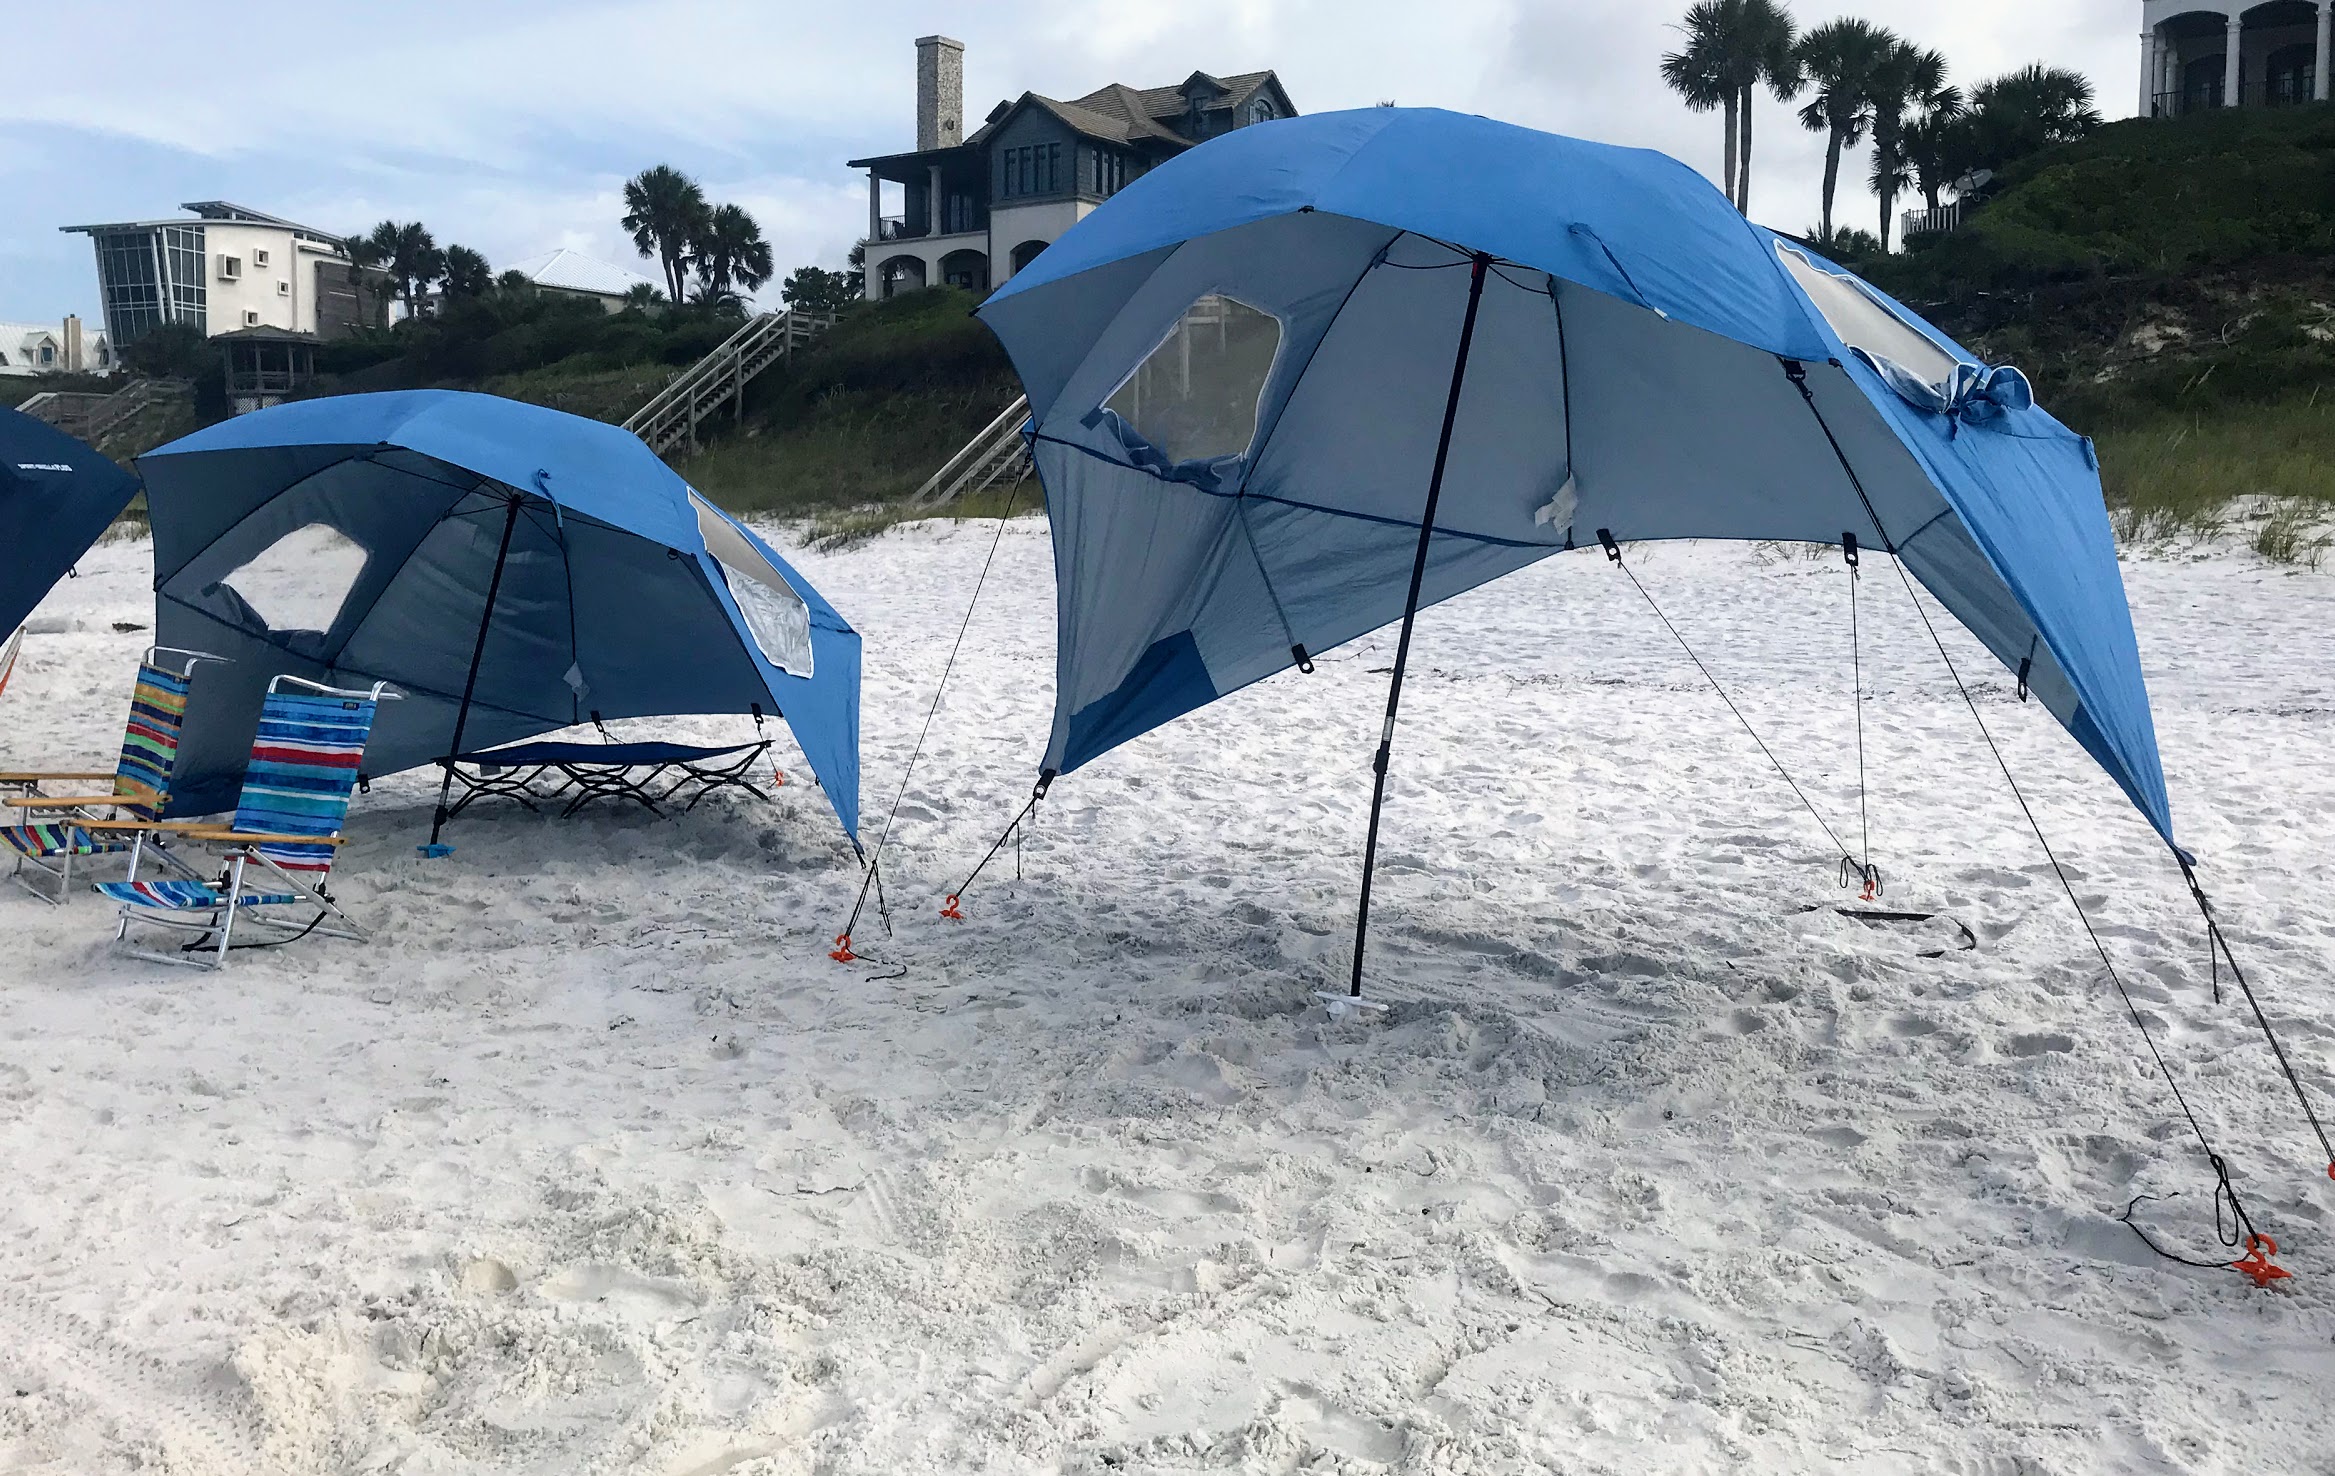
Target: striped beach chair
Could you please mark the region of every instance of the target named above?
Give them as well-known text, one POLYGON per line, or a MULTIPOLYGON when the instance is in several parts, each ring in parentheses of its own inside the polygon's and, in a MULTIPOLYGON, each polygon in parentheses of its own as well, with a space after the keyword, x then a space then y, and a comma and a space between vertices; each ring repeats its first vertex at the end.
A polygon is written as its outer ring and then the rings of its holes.
POLYGON ((0 797, 0 805, 14 809, 20 823, 0 828, 0 849, 14 855, 13 879, 43 900, 61 905, 71 894, 74 861, 127 852, 131 880, 148 854, 172 861, 162 844, 163 828, 156 823, 168 796, 195 665, 207 660, 222 660, 206 653, 150 647, 139 669, 116 769, 112 774, 49 772, 0 774, 0 787, 15 791, 0 797), (111 779, 110 794, 86 793, 98 782, 111 779), (34 877, 47 877, 54 892, 35 884, 34 877))
POLYGON ((21 625, 12 632, 4 643, 0 643, 0 695, 4 695, 17 662, 25 632, 21 625))
POLYGON ((399 696, 381 683, 366 691, 343 690, 280 675, 270 682, 232 825, 182 827, 179 837, 220 848, 222 863, 217 880, 132 880, 98 884, 96 890, 120 904, 117 940, 127 943, 135 926, 187 939, 173 953, 129 949, 165 962, 223 966, 240 927, 252 947, 284 942, 313 933, 362 941, 367 935, 346 916, 326 886, 379 702, 399 696))

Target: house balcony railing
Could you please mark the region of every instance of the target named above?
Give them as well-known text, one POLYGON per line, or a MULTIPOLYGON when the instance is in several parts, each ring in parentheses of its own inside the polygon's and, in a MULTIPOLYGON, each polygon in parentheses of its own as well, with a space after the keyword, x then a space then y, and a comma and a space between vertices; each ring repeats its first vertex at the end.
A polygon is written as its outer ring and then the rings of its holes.
POLYGON ((1949 233, 1959 230, 1964 222, 1966 203, 1957 199, 1933 210, 1927 209, 1904 212, 1901 218, 1901 239, 1909 239, 1916 235, 1928 233, 1949 233))
MULTIPOLYGON (((2307 73, 2286 75, 2267 80, 2257 79, 2245 82, 2240 89, 2241 106, 2280 108, 2306 105, 2315 102, 2315 78, 2307 73)), ((2218 80, 2211 87, 2199 86, 2154 94, 2152 114, 2160 118, 2178 117, 2225 107, 2227 96, 2224 84, 2218 80)))
POLYGON ((2242 100, 2248 106, 2287 107, 2305 105, 2314 101, 2315 78, 2307 73, 2292 73, 2264 80, 2248 81, 2241 89, 2242 100))
POLYGON ((2153 115, 2160 118, 2185 116, 2196 112, 2220 108, 2225 105, 2225 93, 2218 82, 2210 88, 2194 87, 2181 90, 2156 93, 2153 102, 2153 115))
POLYGON ((935 232, 927 221, 903 216, 883 217, 878 220, 877 233, 871 245, 899 241, 932 239, 937 236, 976 235, 986 231, 988 224, 985 217, 977 215, 952 221, 944 216, 941 230, 935 232))

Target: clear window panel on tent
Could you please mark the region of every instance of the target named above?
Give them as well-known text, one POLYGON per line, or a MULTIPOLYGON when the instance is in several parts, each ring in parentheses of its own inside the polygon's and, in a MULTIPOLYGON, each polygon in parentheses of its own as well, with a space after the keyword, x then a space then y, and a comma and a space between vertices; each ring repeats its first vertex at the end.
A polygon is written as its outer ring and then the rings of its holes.
POLYGON ((288 533, 221 580, 274 631, 329 631, 369 560, 368 550, 331 525, 314 521, 288 533))
POLYGON ((1953 376, 1958 360, 1933 340, 1904 321, 1872 291, 1853 278, 1829 272, 1804 255, 1787 247, 1778 247, 1781 260, 1836 334, 1849 346, 1904 367, 1929 384, 1943 385, 1953 376))
POLYGON ((723 573, 725 582, 745 621, 748 632, 765 659, 785 673, 807 679, 813 675, 813 654, 808 604, 748 538, 693 491, 692 503, 707 550, 723 573))
POLYGON ((1257 431, 1260 400, 1282 340, 1281 323, 1272 315, 1225 296, 1211 293, 1192 303, 1163 341, 1110 397, 1105 405, 1172 462, 1198 461, 1238 455, 1247 450, 1257 431))

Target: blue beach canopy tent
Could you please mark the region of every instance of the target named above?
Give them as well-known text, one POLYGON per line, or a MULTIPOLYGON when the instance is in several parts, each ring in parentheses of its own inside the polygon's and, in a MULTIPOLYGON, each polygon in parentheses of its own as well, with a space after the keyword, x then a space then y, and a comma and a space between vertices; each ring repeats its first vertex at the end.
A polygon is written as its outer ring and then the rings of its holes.
POLYGON ((0 409, 0 641, 14 631, 114 520, 137 492, 137 479, 87 444, 15 409, 0 409))
POLYGON ((188 716, 169 814, 213 812, 234 802, 266 683, 279 672, 342 688, 391 682, 405 697, 382 711, 366 754, 369 772, 390 773, 598 719, 714 713, 782 714, 848 834, 857 833, 860 638, 814 587, 749 530, 695 492, 635 437, 615 426, 482 394, 414 390, 293 402, 211 426, 142 457, 155 538, 157 621, 162 640, 226 654, 243 693, 220 691, 188 716))
MULTIPOLYGON (((2175 837, 2145 684, 2091 445, 2036 406, 2023 375, 1986 366, 1871 286, 1743 218, 1705 179, 1674 159, 1437 111, 1382 108, 1273 122, 1228 133, 1157 168, 1077 224, 979 309, 1011 355, 1029 396, 1031 446, 1051 517, 1058 585, 1057 707, 1037 788, 1186 712, 1399 619, 1365 858, 1350 992, 1359 998, 1379 818, 1413 625, 1422 608, 1565 549, 1669 537, 1781 540, 1883 549, 1983 643, 2101 766, 2173 850, 2195 892, 2219 955, 2247 987, 2175 837)), ((2335 1170, 2335 1148, 2281 1050, 2279 1059, 2335 1170)))
POLYGON ((2103 767, 2170 845, 2174 832, 2140 663, 2090 445, 2033 404, 2015 371, 1990 371, 1903 308, 1798 246, 1748 223, 1697 173, 1672 159, 1433 110, 1367 109, 1243 128, 1158 168, 1080 223, 982 306, 1029 390, 1034 454, 1052 518, 1059 588, 1058 704, 1042 769, 1064 774, 1174 717, 1388 623, 1423 607, 1555 553, 1600 541, 1698 537, 1861 544, 1890 552, 2009 668, 2103 767))

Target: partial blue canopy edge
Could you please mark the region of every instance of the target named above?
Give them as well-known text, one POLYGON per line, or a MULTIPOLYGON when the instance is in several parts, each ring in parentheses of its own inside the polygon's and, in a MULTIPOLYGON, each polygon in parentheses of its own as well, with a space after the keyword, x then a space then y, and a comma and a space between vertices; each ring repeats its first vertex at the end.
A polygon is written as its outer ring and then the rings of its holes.
POLYGON ((2020 375, 1986 366, 1899 304, 1803 248, 1748 223, 1699 175, 1672 159, 1433 110, 1373 109, 1240 128, 1153 171, 1090 215, 990 298, 980 312, 1006 345, 1030 395, 1034 453, 1054 524, 1060 621, 1057 710, 1045 766, 1064 773, 1180 714, 1400 617, 1474 252, 1492 256, 1423 594, 1430 604, 1610 530, 1617 539, 1729 538, 1882 545, 2004 664, 2101 765, 2170 845, 2174 830, 2136 643, 2091 445, 2034 405, 2020 375), (1178 462, 1127 421, 1125 387, 1203 302, 1270 314, 1279 337, 1256 390, 1254 432, 1236 453, 1178 462))
POLYGON ((137 490, 137 479, 89 445, 33 417, 12 409, 0 409, 0 641, 23 621, 123 510, 137 490))
POLYGON ((153 518, 159 639, 234 659, 207 673, 203 697, 190 709, 169 813, 207 813, 233 802, 265 679, 278 671, 347 686, 389 680, 406 698, 383 706, 366 758, 377 775, 426 764, 447 754, 494 568, 504 566, 463 742, 471 752, 597 719, 759 711, 784 718, 847 833, 857 832, 861 638, 813 585, 748 528, 701 497, 635 437, 617 427, 492 395, 414 390, 293 402, 208 427, 141 458, 153 518), (327 599, 321 611, 273 621, 258 588, 238 589, 235 576, 255 560, 289 548, 313 563, 327 599), (497 554, 510 508, 510 542, 497 554))

